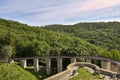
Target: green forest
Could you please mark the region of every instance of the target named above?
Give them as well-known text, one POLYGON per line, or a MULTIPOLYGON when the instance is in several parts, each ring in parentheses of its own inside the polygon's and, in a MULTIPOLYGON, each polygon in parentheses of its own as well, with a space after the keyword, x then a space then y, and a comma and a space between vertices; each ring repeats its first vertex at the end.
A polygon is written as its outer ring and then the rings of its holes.
POLYGON ((31 26, 14 21, 2 19, 0 19, 0 48, 1 50, 3 46, 8 45, 9 45, 13 47, 13 53, 12 57, 25 57, 36 56, 55 55, 63 55, 68 56, 81 55, 85 55, 98 56, 107 57, 116 60, 120 61, 120 23, 118 22, 100 23, 81 23, 73 25, 50 25, 42 27, 36 26, 31 26))
MULTIPOLYGON (((109 56, 111 55, 112 57, 115 56, 116 54, 120 54, 120 22, 93 22, 91 23, 80 23, 72 25, 49 25, 42 28, 44 28, 51 31, 51 30, 57 32, 63 33, 73 37, 77 37, 82 39, 88 42, 93 45, 100 47, 103 49, 105 49, 110 52, 112 52, 112 56, 111 53, 109 56)), ((105 53, 102 56, 107 54, 105 53)), ((116 57, 113 58, 114 59, 116 57)))
POLYGON ((100 46, 100 47, 108 49, 106 50, 118 49, 116 50, 120 51, 120 23, 118 22, 112 22, 104 23, 106 22, 102 22, 98 23, 80 23, 73 25, 50 25, 45 27, 45 29, 51 30, 54 31, 68 33, 73 36, 81 38, 92 44, 97 45, 95 46, 100 46))

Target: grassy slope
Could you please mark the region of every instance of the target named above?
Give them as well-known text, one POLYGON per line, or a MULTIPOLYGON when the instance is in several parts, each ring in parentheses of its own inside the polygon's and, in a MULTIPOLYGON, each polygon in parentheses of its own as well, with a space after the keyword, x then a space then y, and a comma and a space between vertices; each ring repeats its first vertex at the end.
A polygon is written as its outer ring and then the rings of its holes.
POLYGON ((23 69, 17 65, 13 63, 12 64, 8 64, 8 65, 4 63, 0 63, 0 80, 37 80, 37 79, 34 75, 27 71, 23 69))
POLYGON ((99 79, 99 75, 94 75, 91 73, 86 70, 88 69, 83 68, 79 68, 77 71, 79 74, 74 77, 68 80, 80 80, 78 79, 83 80, 97 80, 97 79, 101 80, 103 79, 99 79))

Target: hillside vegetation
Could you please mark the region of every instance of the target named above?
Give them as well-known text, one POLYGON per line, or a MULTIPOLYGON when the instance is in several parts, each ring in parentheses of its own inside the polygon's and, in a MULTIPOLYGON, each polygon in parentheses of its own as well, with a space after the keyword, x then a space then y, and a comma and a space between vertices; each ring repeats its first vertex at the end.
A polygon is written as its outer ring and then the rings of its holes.
POLYGON ((85 54, 92 55, 96 55, 100 53, 99 50, 103 50, 102 49, 93 45, 92 45, 81 39, 80 38, 72 37, 68 35, 56 32, 50 31, 36 27, 26 26, 28 25, 18 23, 18 22, 9 21, 9 20, 0 19, 0 47, 2 47, 4 45, 8 45, 8 44, 13 46, 14 48, 15 56, 28 56, 45 55, 76 55, 85 54))
POLYGON ((108 54, 104 53, 103 55, 102 53, 102 56, 106 56, 115 60, 120 60, 115 58, 118 57, 116 58, 120 58, 120 22, 107 22, 109 23, 101 22, 98 23, 96 22, 92 23, 80 23, 72 25, 49 25, 45 27, 42 27, 50 31, 61 32, 59 33, 64 33, 71 36, 81 38, 90 43, 91 44, 98 46, 109 51, 111 52, 108 54))
MULTIPOLYGON (((73 36, 73 35, 57 32, 33 26, 29 26, 25 24, 22 24, 18 22, 2 19, 0 19, 0 49, 5 45, 10 45, 14 47, 14 53, 13 57, 19 57, 32 56, 36 56, 53 55, 67 55, 71 56, 78 55, 87 55, 102 56, 114 59, 115 60, 120 60, 120 55, 118 51, 116 50, 111 51, 113 52, 109 52, 105 49, 103 49, 94 45, 93 45, 82 39, 78 37, 73 36)), ((69 29, 74 31, 74 29, 73 28, 76 30, 78 29, 74 27, 69 29)), ((58 31, 60 27, 55 26, 55 27, 58 31)), ((61 28, 65 29, 62 27, 61 27, 61 28)), ((49 26, 48 28, 50 28, 49 26)), ((52 30, 52 26, 51 29, 52 30)), ((88 35, 87 33, 86 35, 88 35)))
POLYGON ((106 23, 102 22, 98 22, 100 23, 80 23, 73 25, 50 25, 45 27, 45 29, 51 30, 54 31, 68 33, 70 35, 78 37, 83 39, 90 43, 100 47, 105 48, 111 51, 113 49, 118 49, 116 50, 120 51, 120 22, 110 22, 106 23))
POLYGON ((27 71, 17 65, 13 63, 10 64, 0 63, 0 80, 38 80, 34 75, 27 71))

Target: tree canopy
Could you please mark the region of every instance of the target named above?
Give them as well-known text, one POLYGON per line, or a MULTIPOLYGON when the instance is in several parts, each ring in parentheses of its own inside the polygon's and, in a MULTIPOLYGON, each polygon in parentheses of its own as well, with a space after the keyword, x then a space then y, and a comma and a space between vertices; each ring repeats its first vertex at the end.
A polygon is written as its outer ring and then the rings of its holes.
POLYGON ((7 45, 3 46, 3 48, 1 50, 1 54, 0 54, 2 58, 2 61, 3 59, 6 63, 10 62, 11 57, 13 53, 13 49, 12 46, 7 45))
POLYGON ((45 27, 45 29, 59 32, 63 32, 69 34, 69 35, 81 38, 94 45, 99 46, 103 48, 105 48, 109 50, 116 49, 119 51, 120 51, 120 22, 102 22, 96 23, 98 22, 94 22, 92 23, 80 23, 72 25, 49 25, 45 27))
MULTIPOLYGON (((115 58, 110 56, 114 55, 111 53, 117 52, 117 51, 110 52, 109 53, 108 48, 105 48, 101 46, 99 46, 96 44, 97 38, 99 41, 100 41, 97 37, 101 39, 102 35, 98 35, 99 33, 99 29, 98 32, 96 28, 95 31, 92 31, 90 32, 88 31, 94 29, 91 25, 90 30, 89 27, 88 27, 81 29, 80 30, 73 26, 65 28, 61 25, 56 25, 49 27, 49 26, 45 28, 41 27, 33 26, 29 26, 25 24, 22 24, 18 22, 8 20, 0 19, 0 48, 1 50, 4 45, 11 45, 13 48, 13 52, 17 54, 14 54, 14 57, 23 57, 28 56, 26 57, 35 56, 53 55, 66 55, 70 56, 79 55, 91 55, 108 57, 113 59, 115 58), (91 35, 93 34, 96 35, 97 35, 97 36, 98 37, 91 35), (91 37, 95 37, 94 39, 91 39, 91 37), (79 37, 80 35, 83 36, 84 37, 80 37, 79 37), (75 34, 78 33, 79 35, 78 37, 77 34, 75 34), (60 32, 55 32, 55 31, 59 31, 60 32), (91 43, 88 42, 91 40, 91 43), (95 44, 96 45, 93 44, 92 43, 96 43, 95 44), (87 31, 86 28, 88 29, 87 31), (74 32, 75 30, 76 32, 74 32), (57 30, 54 30, 55 29, 57 30), (61 31, 62 30, 64 31, 61 31), (105 49, 102 49, 103 48, 105 49)), ((107 37, 107 38, 109 42, 107 43, 106 44, 107 46, 111 40, 111 39, 107 37)), ((105 32, 102 33, 105 35, 107 34, 107 30, 105 34, 105 32)), ((114 47, 116 50, 119 50, 119 48, 116 48, 114 47)), ((119 51, 115 56, 119 54, 120 56, 119 51)), ((119 47, 119 44, 118 44, 115 45, 119 47)), ((80 24, 76 24, 75 26, 79 25, 80 24)), ((119 40, 117 40, 118 42, 119 43, 119 40)), ((119 60, 120 58, 116 59, 119 60)), ((119 37, 119 35, 116 36, 119 37)), ((102 42, 99 43, 103 44, 102 43, 102 42)), ((78 27, 79 29, 79 26, 78 27)), ((103 29, 104 31, 104 28, 103 29)))

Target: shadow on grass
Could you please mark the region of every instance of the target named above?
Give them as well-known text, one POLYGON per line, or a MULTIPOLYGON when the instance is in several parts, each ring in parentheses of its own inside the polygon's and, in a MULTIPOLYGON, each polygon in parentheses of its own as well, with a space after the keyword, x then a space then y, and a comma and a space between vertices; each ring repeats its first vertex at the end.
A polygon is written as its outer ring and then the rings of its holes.
MULTIPOLYGON (((25 69, 26 70, 31 73, 39 80, 43 80, 45 78, 49 76, 47 75, 46 74, 46 68, 44 67, 40 67, 39 71, 37 72, 34 71, 34 67, 32 66, 27 66, 25 69)), ((21 67, 19 63, 15 63, 18 65, 22 68, 24 69, 23 67, 21 67)))
POLYGON ((32 67, 27 67, 25 70, 29 71, 31 73, 36 76, 36 77, 38 80, 42 80, 47 77, 48 77, 46 74, 45 68, 43 67, 42 66, 38 72, 34 72, 34 68, 32 67))

